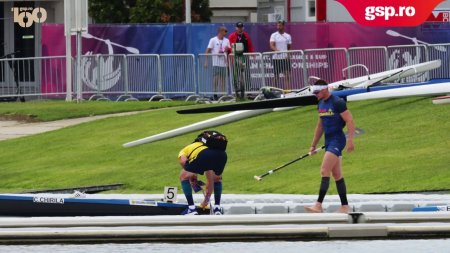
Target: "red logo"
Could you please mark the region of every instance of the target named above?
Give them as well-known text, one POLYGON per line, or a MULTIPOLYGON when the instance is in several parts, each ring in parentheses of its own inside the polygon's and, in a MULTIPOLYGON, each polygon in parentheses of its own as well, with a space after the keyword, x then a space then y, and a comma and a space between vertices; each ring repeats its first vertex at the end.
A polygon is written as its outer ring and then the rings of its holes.
POLYGON ((429 22, 450 22, 450 10, 433 10, 431 14, 427 20, 429 22))
POLYGON ((425 22, 434 8, 440 3, 445 0, 335 0, 344 5, 351 15, 360 25, 369 26, 417 26, 425 22))

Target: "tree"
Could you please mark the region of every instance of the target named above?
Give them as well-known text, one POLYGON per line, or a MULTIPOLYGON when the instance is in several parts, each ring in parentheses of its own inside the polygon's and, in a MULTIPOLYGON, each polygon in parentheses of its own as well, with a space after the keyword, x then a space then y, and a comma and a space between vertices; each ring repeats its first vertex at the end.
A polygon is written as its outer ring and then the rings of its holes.
POLYGON ((130 19, 129 20, 130 14, 130 8, 136 5, 136 0, 113 0, 115 1, 107 0, 88 0, 89 8, 89 15, 94 19, 96 23, 129 23, 130 19))
POLYGON ((195 1, 191 1, 192 22, 210 22, 211 20, 212 12, 209 7, 209 0, 199 0, 195 1))
MULTIPOLYGON (((159 23, 180 22, 184 22, 185 18, 185 8, 184 4, 185 0, 101 0, 89 0, 89 13, 96 23, 159 23)), ((209 7, 209 0, 191 0, 191 18, 192 22, 210 22, 210 18, 212 13, 209 7)))

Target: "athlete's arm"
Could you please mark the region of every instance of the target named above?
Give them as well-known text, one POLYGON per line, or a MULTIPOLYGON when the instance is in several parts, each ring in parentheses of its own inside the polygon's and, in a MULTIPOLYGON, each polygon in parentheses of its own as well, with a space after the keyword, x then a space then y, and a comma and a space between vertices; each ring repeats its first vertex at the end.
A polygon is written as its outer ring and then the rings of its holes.
POLYGON ((315 150, 318 143, 323 133, 323 127, 322 122, 320 116, 319 118, 315 129, 314 136, 310 149, 311 154, 316 154, 313 151, 315 150))
POLYGON ((188 160, 186 156, 185 155, 181 155, 179 158, 179 162, 182 168, 184 169, 185 167, 186 161, 188 160))
POLYGON ((207 170, 209 171, 205 171, 205 174, 207 181, 205 189, 205 194, 203 202, 202 201, 201 206, 207 206, 208 204, 213 191, 214 181, 214 179, 215 175, 213 170, 207 170))
POLYGON ((347 142, 347 150, 348 152, 352 152, 354 149, 353 139, 355 131, 355 127, 352 115, 350 111, 348 109, 340 114, 342 118, 345 122, 347 126, 348 131, 347 142))

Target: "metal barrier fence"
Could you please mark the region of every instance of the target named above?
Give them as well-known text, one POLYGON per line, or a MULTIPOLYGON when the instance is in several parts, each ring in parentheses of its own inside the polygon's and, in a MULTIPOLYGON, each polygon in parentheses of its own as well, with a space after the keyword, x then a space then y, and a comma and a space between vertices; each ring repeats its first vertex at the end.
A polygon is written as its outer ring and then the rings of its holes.
POLYGON ((290 51, 266 52, 262 54, 263 64, 263 70, 265 82, 265 85, 280 88, 286 90, 299 89, 304 87, 305 74, 304 69, 304 52, 301 50, 292 50, 290 51))
POLYGON ((445 78, 449 78, 450 64, 450 43, 448 44, 439 44, 429 45, 428 50, 429 60, 436 60, 440 59, 441 61, 441 67, 430 71, 429 74, 430 79, 445 78))
POLYGON ((386 47, 357 47, 348 49, 349 61, 349 65, 354 67, 350 68, 348 74, 348 78, 353 78, 384 71, 389 70, 388 56, 388 52, 386 47), (366 69, 358 64, 362 64, 368 68, 366 69))
MULTIPOLYGON (((346 48, 331 48, 327 49, 314 49, 304 50, 305 58, 304 56, 305 61, 306 77, 308 78, 312 76, 321 78, 330 82, 335 82, 343 79, 343 76, 348 76, 348 74, 343 75, 342 70, 343 69, 349 66, 348 55, 346 48)), ((309 80, 305 80, 305 84, 307 84, 309 80)))
POLYGON ((230 80, 232 93, 238 97, 242 98, 246 95, 254 94, 258 94, 261 87, 265 85, 264 72, 262 68, 262 57, 261 53, 245 53, 242 55, 238 55, 230 54, 228 58, 229 72, 231 76, 230 80))
MULTIPOLYGON (((199 54, 196 58, 193 54, 101 55, 85 55, 81 57, 81 94, 84 99, 106 99, 125 100, 149 98, 198 97, 209 97, 239 94, 239 90, 245 90, 245 95, 258 94, 261 86, 272 86, 284 89, 299 89, 310 84, 308 78, 315 76, 333 82, 348 78, 352 78, 438 59, 441 60, 442 67, 418 75, 400 79, 399 82, 407 82, 426 81, 432 78, 450 78, 450 44, 437 44, 433 45, 405 45, 382 47, 331 48, 243 54, 243 56, 227 55, 199 54)), ((55 57, 11 58, 0 58, 0 100, 28 97, 40 99, 54 98, 61 99, 66 98, 65 56, 55 57)), ((73 84, 75 84, 76 71, 75 60, 72 59, 73 73, 73 84)), ((77 87, 73 86, 73 95, 77 93, 77 87)))
POLYGON ((127 63, 126 65, 128 74, 127 79, 128 94, 133 95, 138 97, 141 96, 149 95, 162 97, 161 69, 160 56, 156 54, 144 54, 140 55, 129 55, 125 58, 127 63))
POLYGON ((18 97, 31 97, 52 98, 65 98, 66 94, 65 65, 65 57, 61 56, 56 57, 44 57, 22 58, 8 58, 0 60, 0 99, 4 99, 18 97))
POLYGON ((225 95, 229 95, 233 92, 230 88, 230 74, 228 64, 228 56, 225 54, 199 54, 197 58, 197 64, 198 87, 197 94, 202 97, 208 97, 216 99, 225 95))
POLYGON ((161 75, 162 93, 163 96, 171 95, 182 96, 191 96, 196 94, 197 88, 196 77, 195 56, 192 54, 166 54, 164 55, 160 55, 161 75))
MULTIPOLYGON (((428 51, 426 45, 397 45, 393 46, 387 46, 388 54, 388 61, 389 69, 393 69, 412 65, 422 63, 428 61, 428 51)), ((428 71, 420 74, 413 76, 402 78, 399 82, 421 82, 429 80, 428 71)))

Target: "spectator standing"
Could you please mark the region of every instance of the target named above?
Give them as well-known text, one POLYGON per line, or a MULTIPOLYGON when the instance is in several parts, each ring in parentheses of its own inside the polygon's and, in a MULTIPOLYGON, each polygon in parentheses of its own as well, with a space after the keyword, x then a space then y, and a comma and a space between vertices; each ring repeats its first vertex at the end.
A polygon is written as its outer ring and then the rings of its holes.
MULTIPOLYGON (((290 80, 290 76, 291 66, 289 56, 286 52, 282 53, 278 53, 273 55, 273 65, 277 88, 287 89, 287 90, 291 89, 290 80), (284 74, 284 82, 281 82, 280 74, 284 74)), ((285 20, 281 20, 277 22, 277 31, 272 34, 270 38, 270 46, 271 50, 275 52, 280 51, 286 51, 291 50, 292 40, 291 35, 285 32, 285 20)))
POLYGON ((233 83, 236 95, 237 98, 244 99, 245 93, 246 83, 248 86, 251 84, 250 73, 249 71, 245 71, 247 67, 247 59, 242 55, 245 53, 253 53, 254 49, 252 41, 249 34, 244 31, 244 24, 241 22, 236 22, 236 31, 230 34, 229 39, 232 49, 233 47, 234 58, 233 79, 233 83))
MULTIPOLYGON (((225 93, 225 88, 227 72, 227 62, 226 53, 229 53, 231 49, 230 42, 225 36, 228 32, 226 27, 222 26, 218 28, 217 36, 210 39, 208 46, 206 50, 206 54, 213 54, 212 58, 213 72, 213 86, 214 98, 217 99, 219 95, 216 93, 225 93)), ((204 67, 208 67, 207 61, 204 67)))

